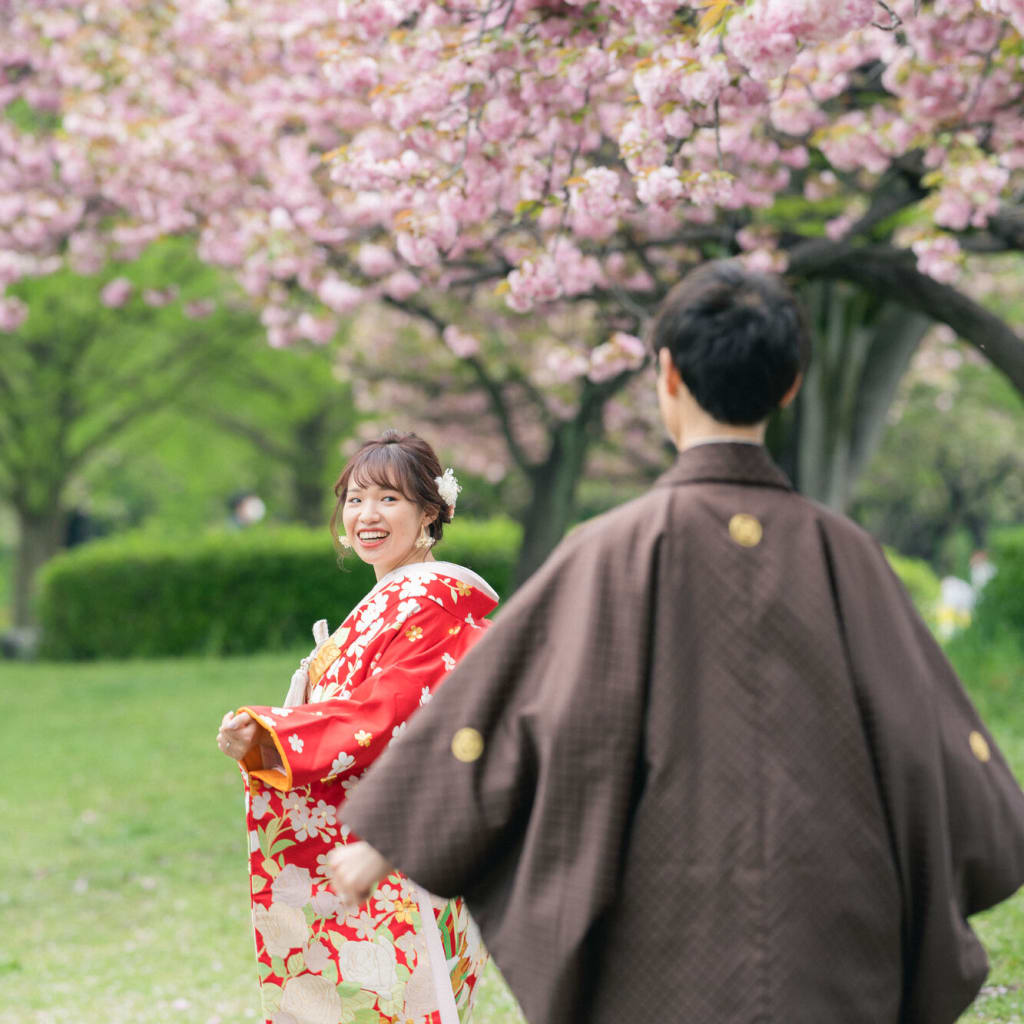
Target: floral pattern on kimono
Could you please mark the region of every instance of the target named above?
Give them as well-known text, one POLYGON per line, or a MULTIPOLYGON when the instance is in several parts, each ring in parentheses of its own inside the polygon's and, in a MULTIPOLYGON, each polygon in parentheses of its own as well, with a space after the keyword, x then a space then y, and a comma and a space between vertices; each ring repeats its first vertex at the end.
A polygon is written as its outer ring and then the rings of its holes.
POLYGON ((257 752, 245 766, 253 920, 264 1013, 268 1024, 438 1024, 440 1018, 434 978, 449 976, 460 1020, 468 1019, 476 983, 487 957, 477 930, 461 900, 430 899, 445 965, 432 967, 417 895, 427 895, 398 872, 389 876, 363 905, 347 914, 326 879, 326 856, 335 845, 357 840, 338 820, 337 809, 375 758, 400 736, 408 717, 427 701, 448 672, 480 636, 497 598, 481 579, 443 563, 422 563, 388 575, 357 605, 311 661, 308 703, 293 707, 242 707, 269 731, 282 763, 279 769, 263 769, 257 752))

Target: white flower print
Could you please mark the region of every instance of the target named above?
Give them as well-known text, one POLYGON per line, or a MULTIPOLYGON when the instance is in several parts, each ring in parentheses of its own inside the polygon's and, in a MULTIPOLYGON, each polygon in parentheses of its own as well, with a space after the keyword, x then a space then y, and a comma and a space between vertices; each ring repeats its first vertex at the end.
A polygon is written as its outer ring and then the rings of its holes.
POLYGON ((299 792, 294 791, 286 794, 282 799, 282 806, 284 811, 289 814, 294 811, 300 808, 305 808, 306 804, 305 797, 299 792))
POLYGON ((325 946, 319 941, 313 941, 307 948, 303 950, 303 956, 307 969, 316 973, 322 972, 327 965, 329 958, 328 952, 325 946))
POLYGON ((271 710, 274 715, 282 717, 286 717, 293 713, 294 709, 288 708, 272 707, 271 710))
POLYGON ((452 655, 445 651, 442 655, 442 659, 445 665, 447 671, 451 671, 456 666, 456 660, 452 655))
POLYGON ((372 915, 365 910, 360 910, 357 916, 349 915, 347 921, 361 938, 368 941, 372 941, 375 935, 377 922, 372 915))
POLYGON ((312 814, 318 828, 322 830, 330 827, 336 824, 337 818, 337 807, 323 800, 318 800, 317 804, 312 814))
POLYGON ((342 780, 342 788, 347 799, 351 794, 362 777, 362 774, 352 775, 342 780))
POLYGON ((344 751, 340 751, 334 760, 328 773, 328 776, 334 776, 339 774, 344 771, 355 763, 355 758, 351 755, 344 751))
POLYGON ((428 686, 424 686, 421 691, 419 702, 420 707, 424 705, 430 701, 433 695, 429 687, 428 686))
POLYGON ((388 884, 382 884, 377 887, 372 899, 381 904, 390 904, 399 898, 400 894, 399 890, 388 884))
POLYGON ((422 607, 418 601, 413 599, 404 601, 399 603, 394 620, 394 626, 397 627, 406 621, 411 615, 420 610, 422 607))
POLYGON ((301 908, 311 900, 312 878, 308 870, 293 864, 289 864, 284 867, 272 883, 273 902, 296 908, 301 908))
POLYGON ((269 909, 260 906, 256 907, 253 914, 254 926, 263 939, 265 948, 272 956, 285 957, 293 948, 300 948, 306 944, 309 932, 304 914, 300 909, 283 904, 272 903, 269 909))
POLYGON ((252 796, 251 801, 251 809, 252 817, 258 821, 266 814, 269 809, 270 803, 270 794, 266 792, 259 792, 252 796))
POLYGON ((427 589, 422 578, 411 578, 404 581, 399 591, 399 598, 405 598, 423 596, 427 595, 427 589))
POLYGON ((409 722, 403 722, 393 728, 392 733, 392 739, 396 738, 403 732, 404 732, 409 722))
POLYGON ((464 621, 473 628, 479 628, 476 623, 472 614, 468 613, 466 616, 464 621))
POLYGON ((396 968, 397 964, 393 948, 388 944, 354 940, 350 940, 342 945, 338 953, 338 961, 343 981, 355 982, 362 987, 381 994, 389 993, 397 981, 396 968))
POLYGON ((312 815, 307 807, 298 808, 289 815, 289 820, 298 841, 304 841, 314 836, 319 834, 312 819, 312 815))
POLYGON ((256 830, 250 830, 248 834, 249 838, 249 853, 255 853, 261 849, 259 835, 256 830))
POLYGON ((288 738, 289 746, 297 753, 302 753, 304 746, 304 742, 301 738, 294 734, 293 734, 288 738))
MULTIPOLYGON (((311 904, 315 914, 320 917, 331 917, 338 913, 342 905, 341 899, 331 890, 325 887, 316 892, 312 899, 311 904)), ((326 859, 320 869, 321 873, 326 873, 326 859)))
POLYGON ((301 974, 288 980, 285 984, 280 1006, 281 1010, 291 1014, 303 1024, 336 1024, 341 1017, 342 1009, 341 999, 335 987, 328 979, 308 974, 301 974))
POLYGON ((355 627, 358 632, 363 633, 378 621, 388 604, 387 594, 379 594, 368 601, 361 613, 355 627))
POLYGON ((266 714, 261 714, 259 718, 260 723, 272 728, 276 728, 276 722, 271 716, 266 714))

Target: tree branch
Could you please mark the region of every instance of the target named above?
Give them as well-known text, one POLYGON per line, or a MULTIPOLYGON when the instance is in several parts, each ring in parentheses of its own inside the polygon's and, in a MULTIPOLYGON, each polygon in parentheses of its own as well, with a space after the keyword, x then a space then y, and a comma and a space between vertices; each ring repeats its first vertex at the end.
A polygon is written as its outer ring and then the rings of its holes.
MULTIPOLYGON (((471 367, 489 398, 493 412, 497 419, 511 456, 521 470, 528 473, 533 464, 516 435, 510 412, 499 383, 488 374, 481 360, 474 356, 463 360, 471 367)), ((401 302, 385 297, 385 303, 401 311, 419 318, 432 325, 440 337, 448 324, 428 307, 407 301, 401 302)))
POLYGON ((807 279, 819 278, 850 281, 878 296, 886 298, 946 324, 985 355, 1011 382, 1018 391, 1024 394, 1024 340, 1002 319, 957 289, 923 274, 918 270, 912 253, 889 246, 856 247, 846 244, 809 245, 794 251, 790 264, 790 274, 807 279))

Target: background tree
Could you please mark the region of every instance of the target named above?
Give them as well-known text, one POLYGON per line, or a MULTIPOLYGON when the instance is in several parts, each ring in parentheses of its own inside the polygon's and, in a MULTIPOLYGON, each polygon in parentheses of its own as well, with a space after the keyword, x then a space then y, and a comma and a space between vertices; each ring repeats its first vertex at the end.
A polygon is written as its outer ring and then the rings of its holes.
POLYGON ((727 254, 821 285, 818 306, 831 325, 827 358, 795 419, 788 460, 804 490, 840 504, 848 491, 822 470, 826 457, 852 474, 867 461, 880 411, 922 329, 921 316, 944 322, 985 353, 1018 389, 1024 386, 1024 346, 1013 328, 958 287, 962 251, 990 253, 1020 248, 1022 10, 1003 0, 825 4, 821 0, 546 3, 309 2, 182 3, 172 8, 99 0, 83 9, 53 2, 40 13, 24 4, 9 33, 23 53, 19 84, 38 76, 59 83, 65 132, 103 187, 104 200, 128 215, 141 233, 199 226, 204 258, 232 267, 258 302, 273 344, 331 332, 328 315, 382 300, 418 320, 443 360, 457 351, 486 400, 510 464, 525 466, 531 489, 522 517, 538 534, 558 535, 571 514, 580 474, 615 399, 644 361, 637 340, 654 305, 688 265, 727 254), (868 293, 873 334, 840 328, 862 299, 831 281, 868 293), (518 422, 542 437, 532 451, 518 422), (838 383, 857 381, 856 397, 838 383))
POLYGON ((35 570, 65 544, 69 514, 69 489, 86 467, 136 422, 178 398, 233 355, 241 334, 254 335, 252 314, 212 305, 208 294, 213 274, 188 257, 188 247, 179 242, 153 250, 135 265, 121 268, 121 276, 82 277, 67 270, 22 282, 14 293, 30 312, 20 326, 3 338, 3 358, 0 362, 0 498, 15 511, 18 537, 13 594, 15 627, 31 623, 31 589, 35 570), (170 279, 181 282, 173 291, 152 286, 170 279))
POLYGON ((891 426, 856 495, 852 511, 875 535, 905 553, 928 560, 942 573, 967 576, 967 558, 973 551, 986 549, 992 529, 1024 523, 1024 404, 1001 376, 948 336, 931 339, 919 352, 890 415, 891 426))

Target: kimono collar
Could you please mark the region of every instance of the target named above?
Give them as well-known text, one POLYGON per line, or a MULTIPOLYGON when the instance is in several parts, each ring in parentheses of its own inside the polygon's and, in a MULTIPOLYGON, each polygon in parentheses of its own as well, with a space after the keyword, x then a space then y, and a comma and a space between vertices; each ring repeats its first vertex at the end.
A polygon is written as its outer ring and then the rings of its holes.
POLYGON ((371 593, 386 585, 401 579, 407 579, 425 575, 448 577, 467 584, 477 590, 496 604, 499 600, 499 595, 483 578, 473 571, 455 563, 435 560, 427 562, 412 563, 398 567, 381 578, 371 593))
POLYGON ((793 490, 791 482, 773 461, 764 446, 746 443, 721 442, 697 445, 681 451, 675 464, 658 478, 654 486, 675 486, 694 483, 716 482, 775 487, 788 490, 793 490))

